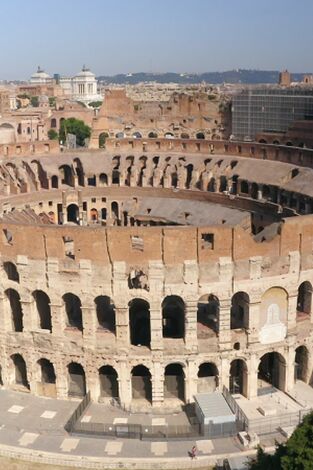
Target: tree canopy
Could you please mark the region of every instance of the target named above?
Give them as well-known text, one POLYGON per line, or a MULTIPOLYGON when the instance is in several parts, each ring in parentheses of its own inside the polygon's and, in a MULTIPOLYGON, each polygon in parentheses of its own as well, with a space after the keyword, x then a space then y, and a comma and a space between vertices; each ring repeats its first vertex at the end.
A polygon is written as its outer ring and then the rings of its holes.
POLYGON ((259 447, 256 458, 252 460, 248 467, 251 470, 312 470, 313 466, 313 413, 310 413, 296 429, 292 435, 285 444, 277 445, 276 450, 274 455, 267 454, 259 447))
POLYGON ((90 137, 91 133, 91 128, 87 125, 81 120, 74 118, 70 118, 68 119, 64 119, 61 123, 59 137, 61 141, 65 142, 67 134, 75 134, 76 138, 77 145, 84 146, 85 142, 85 139, 90 137))

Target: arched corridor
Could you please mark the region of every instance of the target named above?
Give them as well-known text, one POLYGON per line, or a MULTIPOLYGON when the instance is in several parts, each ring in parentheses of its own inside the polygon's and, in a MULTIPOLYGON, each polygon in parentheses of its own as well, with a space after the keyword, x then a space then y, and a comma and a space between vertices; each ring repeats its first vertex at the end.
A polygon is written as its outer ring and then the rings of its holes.
POLYGON ((244 292, 238 292, 234 294, 231 300, 231 329, 241 329, 249 327, 249 295, 244 292))
POLYGON ((75 204, 70 204, 67 208, 67 221, 70 222, 77 224, 79 224, 79 209, 77 205, 75 204))
POLYGON ((96 306, 97 319, 99 327, 115 334, 115 309, 114 305, 111 300, 109 296, 97 296, 94 301, 96 306))
POLYGON ((38 290, 33 292, 33 297, 35 301, 37 313, 38 313, 39 323, 39 327, 42 329, 49 330, 51 333, 52 329, 51 313, 50 306, 50 300, 47 294, 42 291, 38 290))
POLYGON ((165 338, 184 338, 185 322, 185 306, 183 301, 180 297, 173 295, 165 297, 162 303, 162 314, 163 336, 165 338))
POLYGON ((308 350, 306 346, 299 346, 295 351, 295 381, 300 380, 306 383, 310 382, 310 380, 308 366, 309 355, 308 350))
POLYGON ((129 304, 129 314, 130 336, 131 344, 138 346, 146 346, 150 347, 151 336, 150 317, 149 303, 144 300, 140 299, 133 299, 129 304))
POLYGON ((133 399, 142 399, 146 400, 151 403, 152 401, 152 390, 151 375, 149 369, 142 365, 138 365, 132 369, 131 374, 132 396, 133 399))
POLYGON ((68 294, 64 294, 62 298, 64 302, 65 311, 67 316, 67 326, 70 327, 75 328, 81 331, 83 330, 82 312, 81 307, 81 302, 79 298, 75 295, 71 293, 66 293, 68 294))
POLYGON ((68 395, 75 397, 81 397, 85 396, 86 392, 86 386, 85 373, 83 367, 77 363, 73 362, 68 365, 68 395))
POLYGON ((197 393, 204 393, 211 392, 215 391, 219 384, 218 379, 219 374, 216 365, 213 363, 202 363, 199 367, 198 372, 197 393))
POLYGON ((166 366, 164 374, 164 398, 175 398, 184 401, 185 399, 185 377, 184 373, 183 368, 180 364, 170 364, 166 366))
POLYGON ((286 362, 282 355, 276 352, 269 352, 262 356, 260 360, 258 371, 258 375, 259 389, 258 393, 262 393, 262 388, 268 388, 268 385, 272 386, 284 392, 286 388, 286 362))
POLYGON ((27 376, 27 370, 25 361, 21 355, 19 354, 14 354, 11 358, 13 362, 14 368, 14 384, 22 386, 28 389, 30 389, 30 387, 27 376))
POLYGON ((231 362, 230 368, 229 383, 229 389, 232 394, 241 394, 247 397, 247 383, 248 377, 247 366, 244 360, 240 359, 236 359, 231 362))
POLYGON ((113 398, 119 398, 118 385, 118 376, 116 370, 111 366, 102 366, 99 370, 100 393, 100 397, 113 398))
POLYGON ((23 330, 23 313, 20 298, 20 294, 19 296, 18 292, 13 289, 7 289, 5 292, 7 298, 9 302, 11 313, 12 326, 12 330, 16 332, 22 332, 23 330))

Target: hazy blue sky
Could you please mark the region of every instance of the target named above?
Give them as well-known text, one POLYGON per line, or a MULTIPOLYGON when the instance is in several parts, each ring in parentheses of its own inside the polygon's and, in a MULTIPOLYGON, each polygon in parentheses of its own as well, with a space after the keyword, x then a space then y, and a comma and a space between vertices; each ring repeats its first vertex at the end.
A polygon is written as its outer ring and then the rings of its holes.
POLYGON ((292 71, 313 71, 313 0, 52 0, 1 0, 1 18, 0 79, 28 78, 37 66, 41 64, 49 73, 75 74, 85 62, 97 74, 110 74, 143 71, 163 72, 167 71, 188 72, 219 71, 240 68, 278 69, 287 68, 292 71))

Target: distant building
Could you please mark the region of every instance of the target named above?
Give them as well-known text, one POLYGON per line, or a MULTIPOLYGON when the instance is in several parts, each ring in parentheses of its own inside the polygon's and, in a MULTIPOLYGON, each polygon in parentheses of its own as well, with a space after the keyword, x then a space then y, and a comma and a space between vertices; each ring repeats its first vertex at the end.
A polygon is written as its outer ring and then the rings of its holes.
POLYGON ((78 74, 73 77, 63 77, 55 73, 53 78, 42 69, 39 66, 37 72, 32 75, 30 81, 31 86, 44 86, 53 85, 61 88, 64 99, 65 98, 82 102, 87 104, 93 101, 102 101, 103 97, 99 94, 97 89, 98 87, 97 81, 95 75, 87 68, 84 65, 82 69, 78 74))
POLYGON ((286 70, 281 72, 280 71, 279 78, 279 85, 284 86, 290 86, 292 81, 292 77, 288 70, 286 70))
POLYGON ((236 140, 255 140, 257 134, 267 131, 276 132, 285 132, 294 121, 313 120, 313 89, 305 87, 282 88, 275 86, 271 87, 246 88, 232 98, 232 134, 236 140))

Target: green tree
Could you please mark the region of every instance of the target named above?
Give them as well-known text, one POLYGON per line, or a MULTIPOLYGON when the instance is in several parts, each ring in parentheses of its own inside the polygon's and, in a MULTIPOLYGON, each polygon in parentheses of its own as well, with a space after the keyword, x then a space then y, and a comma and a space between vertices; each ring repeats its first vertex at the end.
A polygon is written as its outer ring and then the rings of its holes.
POLYGON ((248 466, 249 470, 312 470, 313 466, 313 413, 310 413, 296 429, 292 435, 285 444, 277 445, 274 455, 266 454, 263 450, 259 448, 256 458, 252 460, 248 466))
POLYGON ((51 107, 55 107, 56 102, 56 98, 53 96, 51 97, 49 97, 49 106, 51 107))
POLYGON ((102 101, 92 101, 94 102, 90 102, 89 105, 89 106, 94 108, 98 108, 102 105, 102 101))
POLYGON ((32 96, 30 102, 31 100, 31 105, 34 107, 38 107, 39 105, 39 101, 38 96, 32 96))
POLYGON ((102 132, 99 136, 99 148, 103 148, 105 145, 106 140, 109 136, 110 135, 106 132, 102 132))
POLYGON ((48 132, 48 136, 50 140, 58 140, 59 137, 58 132, 53 129, 50 129, 48 132))
POLYGON ((75 134, 76 138, 77 145, 84 147, 85 139, 90 137, 91 133, 91 128, 82 121, 75 118, 69 118, 61 121, 59 136, 60 141, 65 142, 67 134, 75 134))

